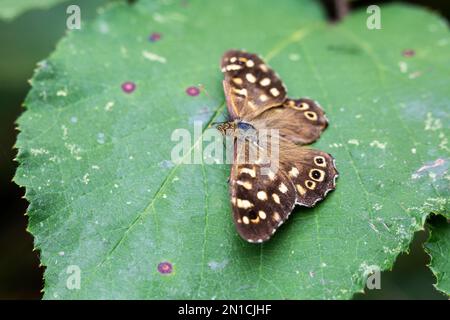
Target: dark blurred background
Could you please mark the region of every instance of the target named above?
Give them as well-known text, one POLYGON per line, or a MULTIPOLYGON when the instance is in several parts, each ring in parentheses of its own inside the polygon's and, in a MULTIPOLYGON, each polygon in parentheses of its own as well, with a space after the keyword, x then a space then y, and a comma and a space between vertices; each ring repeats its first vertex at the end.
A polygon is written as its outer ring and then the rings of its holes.
MULTIPOLYGON (((114 0, 77 0, 58 5, 46 10, 31 10, 8 22, 0 20, 0 41, 1 45, 0 58, 0 95, 2 104, 0 108, 0 197, 1 204, 0 225, 0 299, 40 299, 42 295, 41 290, 43 286, 43 268, 39 266, 39 252, 33 251, 33 237, 26 231, 27 219, 26 215, 27 201, 23 199, 24 191, 11 181, 17 164, 13 161, 16 152, 13 148, 16 139, 15 120, 23 112, 22 103, 30 87, 27 80, 31 78, 37 62, 46 58, 54 50, 58 40, 62 38, 66 31, 66 9, 69 4, 79 4, 83 23, 94 18, 99 7, 114 0)), ((399 256, 392 271, 383 272, 381 276, 381 290, 368 290, 363 294, 356 294, 354 299, 447 299, 431 285, 436 281, 426 265, 430 261, 422 246, 427 237, 427 231, 417 233, 410 249, 410 253, 399 256)), ((363 9, 372 4, 390 3, 395 1, 355 1, 322 0, 330 21, 336 22, 351 10, 363 9)), ((421 5, 439 13, 449 19, 450 15, 450 0, 412 0, 410 1, 397 1, 421 5)))

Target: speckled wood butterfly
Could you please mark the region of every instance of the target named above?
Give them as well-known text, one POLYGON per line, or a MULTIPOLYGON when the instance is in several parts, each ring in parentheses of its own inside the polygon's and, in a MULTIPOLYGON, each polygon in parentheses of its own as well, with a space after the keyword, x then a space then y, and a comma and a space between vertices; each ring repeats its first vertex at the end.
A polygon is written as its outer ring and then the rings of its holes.
POLYGON ((307 98, 291 99, 287 97, 285 87, 277 74, 257 55, 237 50, 229 50, 222 56, 221 69, 224 74, 223 84, 230 121, 221 124, 216 128, 224 134, 232 135, 235 141, 244 136, 240 141, 244 141, 243 148, 235 148, 229 183, 234 222, 241 237, 249 242, 260 243, 269 239, 283 222, 287 220, 295 205, 311 207, 324 198, 328 192, 335 189, 335 183, 338 176, 333 157, 327 153, 302 146, 313 142, 319 138, 321 133, 328 125, 324 112, 316 101, 307 98), (257 132, 267 129, 277 129, 279 142, 278 169, 262 175, 263 165, 257 161, 246 163, 237 160, 243 153, 268 147, 259 145, 258 137, 254 139, 245 134, 251 130, 257 132))

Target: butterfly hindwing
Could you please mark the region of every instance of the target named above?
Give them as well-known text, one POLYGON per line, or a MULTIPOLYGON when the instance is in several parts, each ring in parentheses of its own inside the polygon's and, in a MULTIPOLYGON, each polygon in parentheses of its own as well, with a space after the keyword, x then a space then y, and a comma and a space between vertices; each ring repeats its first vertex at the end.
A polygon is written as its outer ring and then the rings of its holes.
POLYGON ((230 50, 223 55, 221 63, 221 69, 225 76, 223 83, 229 113, 233 119, 240 118, 245 118, 250 119, 271 107, 280 105, 285 101, 286 95, 286 88, 276 73, 257 55, 238 50, 230 50))
POLYGON ((309 144, 317 140, 328 125, 328 121, 323 110, 316 101, 305 98, 300 99, 288 99, 280 106, 269 109, 253 120, 255 127, 278 128, 280 136, 285 138, 295 143, 302 144, 309 144))
POLYGON ((269 239, 276 230, 289 216, 295 204, 296 198, 296 192, 294 187, 285 173, 280 170, 278 172, 267 175, 262 175, 261 169, 260 165, 250 164, 233 165, 230 182, 231 198, 233 213, 233 219, 240 236, 249 242, 260 243, 269 239))
POLYGON ((282 155, 283 169, 288 175, 297 192, 296 203, 303 206, 310 207, 314 206, 317 202, 325 198, 328 193, 335 189, 336 181, 338 174, 335 164, 334 158, 328 153, 318 150, 292 145, 290 153, 282 155))
MULTIPOLYGON (((230 177, 230 192, 233 211, 233 218, 239 234, 246 240, 250 242, 263 242, 269 239, 276 230, 289 216, 296 204, 308 207, 312 207, 319 201, 325 198, 328 193, 335 188, 335 183, 338 173, 335 167, 334 158, 326 152, 299 146, 289 141, 281 141, 279 147, 279 169, 275 172, 267 168, 263 173, 263 165, 258 164, 249 157, 251 148, 256 156, 254 149, 268 148, 272 145, 260 146, 249 135, 242 139, 236 138, 242 143, 235 147, 236 151, 230 177)), ((264 166, 271 166, 267 162, 264 166)), ((270 153, 267 149, 263 152, 270 153)))

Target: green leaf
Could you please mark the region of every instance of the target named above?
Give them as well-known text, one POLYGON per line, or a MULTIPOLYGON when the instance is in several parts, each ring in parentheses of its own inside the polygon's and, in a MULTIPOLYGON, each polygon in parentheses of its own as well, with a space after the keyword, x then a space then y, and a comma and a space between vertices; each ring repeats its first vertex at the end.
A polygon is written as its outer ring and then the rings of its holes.
POLYGON ((445 220, 442 222, 435 226, 431 227, 431 236, 425 246, 427 252, 431 257, 430 267, 437 279, 436 288, 446 294, 450 296, 450 263, 449 259, 450 245, 450 224, 445 220))
POLYGON ((11 20, 22 14, 27 11, 35 9, 47 9, 55 5, 63 2, 67 2, 67 0, 42 0, 38 1, 32 0, 1 0, 0 19, 11 20))
MULTIPOLYGON (((443 20, 424 10, 400 5, 382 7, 382 30, 367 30, 365 12, 355 13, 340 25, 327 25, 316 2, 290 0, 263 7, 257 0, 233 1, 191 1, 187 3, 140 1, 134 6, 116 5, 109 8, 88 27, 68 35, 48 60, 43 62, 33 78, 33 87, 25 102, 27 110, 19 120, 20 135, 17 142, 19 166, 15 181, 26 188, 30 229, 45 266, 45 298, 203 298, 346 299, 364 288, 367 276, 376 268, 390 269, 399 253, 406 250, 414 232, 422 228, 429 212, 444 213, 449 211, 449 148, 448 79, 450 50, 448 30, 443 20), (296 208, 290 219, 267 244, 256 245, 243 242, 236 233, 231 219, 227 182, 229 165, 175 165, 170 162, 172 148, 178 143, 171 140, 171 133, 178 128, 193 130, 195 120, 203 120, 203 128, 220 119, 225 109, 221 74, 218 65, 221 54, 229 48, 242 48, 262 54, 286 82, 291 97, 308 96, 318 100, 326 110, 331 125, 314 147, 334 154, 340 174, 336 190, 314 209, 296 208), (80 289, 68 289, 66 284, 74 279, 67 268, 75 265, 81 269, 80 289), (134 81, 137 89, 128 95, 120 89, 125 81, 134 81), (190 96, 184 91, 191 86, 200 87, 200 96, 190 96), (147 41, 150 33, 161 33, 160 41, 147 41), (158 265, 169 267, 171 273, 159 273, 158 265)), ((196 136, 192 143, 199 146, 203 136, 196 136)))

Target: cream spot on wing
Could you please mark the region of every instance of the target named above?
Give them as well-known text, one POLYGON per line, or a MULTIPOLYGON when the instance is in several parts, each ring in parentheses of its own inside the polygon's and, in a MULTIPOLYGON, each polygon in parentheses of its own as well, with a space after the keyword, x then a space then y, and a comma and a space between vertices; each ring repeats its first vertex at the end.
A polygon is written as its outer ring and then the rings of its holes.
POLYGON ((242 221, 239 217, 237 220, 237 221, 239 224, 243 222, 242 221))
POLYGON ((279 96, 280 92, 277 88, 274 87, 270 89, 270 93, 275 97, 279 96))
POLYGON ((256 173, 254 169, 249 169, 251 168, 244 167, 239 170, 240 175, 241 174, 245 173, 250 175, 250 176, 254 178, 256 177, 256 173))
POLYGON ((236 205, 236 197, 231 197, 231 201, 233 205, 236 205))
POLYGON ((289 190, 288 189, 287 186, 283 183, 282 182, 279 186, 279 188, 280 192, 285 193, 289 190))
POLYGON ((240 78, 234 78, 232 79, 234 83, 238 85, 242 85, 243 83, 242 79, 240 78))
POLYGON ((292 167, 290 171, 289 170, 289 175, 293 177, 297 177, 299 173, 299 171, 296 167, 292 167))
POLYGON ((233 88, 234 92, 241 95, 246 96, 247 96, 247 89, 244 88, 242 89, 233 88))
POLYGON ((262 93, 259 97, 259 100, 263 102, 267 101, 268 99, 267 95, 263 94, 262 93))
POLYGON ((247 200, 237 199, 237 206, 240 208, 247 209, 253 207, 253 204, 249 201, 247 200))
POLYGON ((242 66, 235 64, 229 64, 231 65, 227 65, 226 68, 227 71, 233 71, 242 69, 242 66))
POLYGON ((280 199, 278 195, 279 194, 274 193, 273 192, 272 197, 275 203, 280 204, 280 199))
POLYGON ((304 195, 306 192, 306 191, 299 183, 298 185, 297 183, 296 188, 300 195, 304 195))
POLYGON ((287 103, 287 105, 291 107, 295 107, 295 101, 291 100, 290 99, 287 103))
POLYGON ((259 191, 257 194, 257 198, 260 200, 264 201, 267 200, 267 193, 264 191, 259 191))
POLYGON ((239 180, 235 182, 238 183, 236 184, 243 186, 245 189, 250 190, 252 189, 252 183, 251 183, 247 181, 243 181, 239 180))
POLYGON ((260 219, 258 215, 255 219, 251 219, 251 222, 254 223, 259 223, 260 221, 260 219))
POLYGON ((245 224, 249 224, 249 222, 250 222, 248 217, 246 216, 245 215, 242 219, 244 223, 245 224))
POLYGON ((268 86, 271 82, 272 81, 268 78, 265 78, 261 80, 260 83, 261 86, 268 86))
POLYGON ((247 81, 249 81, 251 83, 255 83, 256 81, 256 77, 251 73, 247 73, 246 76, 247 81))
POLYGON ((235 57, 231 57, 230 60, 231 64, 232 63, 236 62, 237 58, 235 57))
POLYGON ((264 64, 260 64, 259 67, 263 72, 268 72, 268 69, 266 65, 264 64))
POLYGON ((258 212, 259 217, 263 220, 266 219, 267 216, 265 212, 261 210, 258 212))
POLYGON ((275 178, 275 173, 271 170, 269 170, 268 175, 269 179, 273 181, 275 178))
POLYGON ((254 64, 253 60, 249 59, 246 63, 246 66, 250 68, 254 66, 254 64))
POLYGON ((278 222, 281 221, 281 218, 278 212, 274 212, 273 215, 273 219, 278 222))

